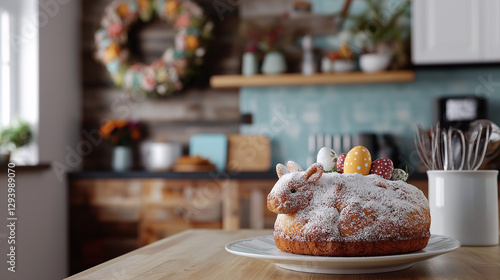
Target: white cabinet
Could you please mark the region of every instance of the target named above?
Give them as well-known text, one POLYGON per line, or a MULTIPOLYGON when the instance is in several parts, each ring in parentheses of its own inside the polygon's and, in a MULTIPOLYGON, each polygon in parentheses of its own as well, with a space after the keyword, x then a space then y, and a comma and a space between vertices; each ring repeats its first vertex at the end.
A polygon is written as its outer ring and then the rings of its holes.
POLYGON ((500 61, 500 0, 485 0, 485 10, 486 12, 484 18, 485 23, 484 26, 485 49, 484 58, 488 60, 500 61))
POLYGON ((415 64, 434 64, 469 63, 500 62, 500 0, 418 0, 412 2, 413 6, 412 17, 412 59, 415 64))

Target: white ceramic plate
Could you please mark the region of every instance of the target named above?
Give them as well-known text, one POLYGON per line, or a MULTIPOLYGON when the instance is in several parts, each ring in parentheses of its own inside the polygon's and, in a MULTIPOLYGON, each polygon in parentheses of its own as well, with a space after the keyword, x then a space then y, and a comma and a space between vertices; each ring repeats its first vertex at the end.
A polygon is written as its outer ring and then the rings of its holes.
POLYGON ((405 269, 410 267, 416 262, 426 260, 442 254, 450 252, 460 247, 460 242, 449 237, 438 235, 432 235, 426 248, 416 252, 405 254, 382 256, 360 257, 336 257, 314 256, 294 254, 281 251, 276 246, 272 235, 257 237, 239 240, 226 244, 225 249, 229 252, 237 255, 254 258, 273 263, 283 268, 298 271, 314 273, 335 274, 357 274, 376 273, 394 271, 405 269))

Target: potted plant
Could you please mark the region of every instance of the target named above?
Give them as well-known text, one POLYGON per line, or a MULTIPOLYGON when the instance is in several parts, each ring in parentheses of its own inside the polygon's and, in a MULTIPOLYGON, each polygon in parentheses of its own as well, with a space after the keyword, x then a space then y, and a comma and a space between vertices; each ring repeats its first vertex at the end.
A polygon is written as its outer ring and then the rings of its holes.
POLYGON ((4 131, 3 129, 0 133, 0 166, 2 167, 7 165, 10 161, 10 157, 12 149, 12 143, 10 143, 9 138, 5 136, 4 131))
POLYGON ((139 124, 135 121, 119 120, 107 120, 100 128, 100 135, 113 146, 113 152, 111 166, 114 171, 128 171, 132 166, 132 151, 131 147, 134 141, 140 139, 141 135, 139 124))
POLYGON ((369 0, 365 0, 367 8, 363 13, 350 17, 354 23, 350 30, 354 40, 354 45, 360 48, 363 54, 360 57, 360 66, 363 71, 368 72, 375 72, 387 69, 393 57, 397 57, 398 64, 403 64, 407 55, 405 51, 405 45, 409 36, 409 22, 410 8, 410 1, 407 0, 402 2, 395 8, 389 8, 384 1, 369 0))
POLYGON ((280 41, 284 27, 280 22, 266 26, 250 25, 247 33, 247 37, 257 49, 264 53, 264 57, 261 68, 261 72, 265 74, 278 74, 286 72, 286 62, 284 56, 278 49, 278 45, 280 41))
POLYGON ((347 42, 344 42, 340 47, 338 51, 334 52, 330 52, 328 56, 331 66, 331 70, 334 72, 339 73, 353 71, 355 67, 355 62, 354 55, 351 50, 347 42))
POLYGON ((26 122, 22 121, 18 121, 12 125, 1 130, 0 131, 0 165, 3 166, 9 163, 10 159, 12 153, 18 149, 27 145, 31 142, 32 138, 32 133, 30 125, 26 122))
POLYGON ((257 48, 256 44, 252 43, 248 44, 242 58, 242 74, 246 76, 257 74, 258 70, 258 65, 256 53, 257 48))

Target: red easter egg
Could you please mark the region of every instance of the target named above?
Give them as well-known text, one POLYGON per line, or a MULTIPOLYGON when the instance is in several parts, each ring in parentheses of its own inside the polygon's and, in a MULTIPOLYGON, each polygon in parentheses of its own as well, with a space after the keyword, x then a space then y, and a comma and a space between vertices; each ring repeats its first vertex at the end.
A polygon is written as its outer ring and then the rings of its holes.
POLYGON ((344 171, 344 162, 347 155, 346 153, 343 153, 338 156, 338 157, 336 165, 337 171, 339 173, 343 173, 344 171))
POLYGON ((380 176, 384 178, 384 179, 388 179, 391 177, 394 167, 393 163, 390 159, 386 158, 379 158, 373 162, 369 174, 375 174, 380 176))

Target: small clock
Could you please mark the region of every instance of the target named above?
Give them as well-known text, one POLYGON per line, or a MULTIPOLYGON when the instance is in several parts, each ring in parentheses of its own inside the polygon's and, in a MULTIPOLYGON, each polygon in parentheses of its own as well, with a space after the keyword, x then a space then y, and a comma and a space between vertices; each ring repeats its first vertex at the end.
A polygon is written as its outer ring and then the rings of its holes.
POLYGON ((455 127, 463 130, 467 129, 470 122, 479 119, 487 119, 487 102, 485 98, 473 96, 461 96, 459 97, 446 97, 438 99, 439 120, 443 128, 455 127))

